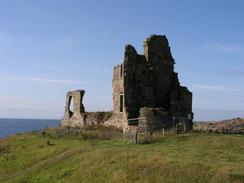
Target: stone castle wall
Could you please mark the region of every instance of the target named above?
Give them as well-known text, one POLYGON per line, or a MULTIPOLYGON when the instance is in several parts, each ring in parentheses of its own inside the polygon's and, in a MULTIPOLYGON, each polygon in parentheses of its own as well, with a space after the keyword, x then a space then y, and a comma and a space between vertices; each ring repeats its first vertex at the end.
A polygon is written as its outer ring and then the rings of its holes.
POLYGON ((112 115, 112 112, 85 112, 85 109, 82 102, 83 101, 83 97, 85 93, 85 91, 83 90, 78 90, 74 91, 71 91, 67 93, 66 98, 65 113, 62 122, 61 126, 67 126, 83 128, 87 126, 91 126, 95 125, 102 124, 110 119, 112 115), (74 111, 71 111, 70 108, 72 98, 73 98, 74 106, 74 111))
MULTIPOLYGON (((145 114, 155 114, 155 116, 150 118, 151 122, 154 119, 155 123, 161 120, 162 125, 156 124, 152 125, 152 129, 156 126, 174 127, 176 123, 188 123, 185 125, 188 129, 192 129, 192 120, 193 116, 192 111, 192 93, 185 87, 180 86, 180 83, 178 78, 178 74, 174 72, 174 67, 175 61, 171 53, 168 41, 166 37, 167 36, 153 35, 144 40, 144 55, 138 54, 134 47, 126 44, 123 64, 119 66, 123 67, 123 74, 119 71, 119 67, 115 67, 114 72, 123 75, 121 84, 121 78, 114 74, 113 84, 114 113, 117 113, 118 105, 119 92, 123 91, 124 95, 124 104, 123 119, 125 124, 124 128, 128 129, 130 125, 130 119, 141 118, 145 114), (160 111, 166 111, 164 116, 160 111), (146 108, 145 109, 141 111, 142 108, 146 108)), ((137 122, 142 123, 142 120, 137 122)))
POLYGON ((154 131, 161 128, 170 128, 174 127, 178 124, 183 124, 188 130, 192 128, 192 121, 193 117, 192 108, 192 94, 186 87, 180 86, 178 75, 174 70, 175 61, 171 53, 169 44, 166 36, 157 35, 153 35, 144 40, 144 54, 142 55, 138 54, 135 48, 130 45, 125 45, 124 61, 123 63, 114 67, 113 72, 112 88, 113 92, 113 103, 114 109, 111 115, 103 115, 94 113, 86 113, 82 101, 84 93, 84 90, 80 90, 68 92, 66 98, 66 102, 65 113, 62 125, 83 127, 96 124, 103 123, 110 126, 114 126, 121 129, 125 132, 134 132, 139 129, 154 131), (74 112, 70 111, 70 103, 72 97, 74 100, 74 112))
POLYGON ((62 121, 62 125, 65 126, 70 126, 77 127, 75 126, 84 127, 84 118, 83 114, 85 111, 85 109, 82 103, 83 97, 85 93, 85 91, 83 90, 78 90, 74 91, 71 91, 66 94, 66 98, 65 113, 62 121), (74 111, 71 111, 70 108, 72 98, 73 98, 74 104, 74 111))

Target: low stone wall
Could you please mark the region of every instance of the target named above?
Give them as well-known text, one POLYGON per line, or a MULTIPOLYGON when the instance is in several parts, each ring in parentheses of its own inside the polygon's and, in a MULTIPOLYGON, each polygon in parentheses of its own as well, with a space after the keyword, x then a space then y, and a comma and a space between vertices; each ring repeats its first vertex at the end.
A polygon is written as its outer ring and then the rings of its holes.
POLYGON ((70 117, 66 115, 65 115, 61 126, 68 126, 80 128, 84 128, 88 126, 91 126, 100 124, 104 124, 104 122, 109 120, 111 118, 112 114, 112 112, 85 112, 83 113, 75 114, 70 117))
POLYGON ((128 125, 127 120, 127 119, 124 113, 116 113, 114 111, 112 115, 110 119, 109 117, 109 120, 104 123, 104 125, 109 126, 111 126, 119 129, 124 130, 125 126, 127 126, 128 125))
POLYGON ((140 109, 139 123, 138 130, 141 132, 148 131, 152 131, 159 130, 163 128, 168 128, 172 127, 172 120, 168 114, 161 108, 152 108, 144 107, 140 109))
POLYGON ((110 119, 113 113, 111 112, 87 112, 85 113, 84 114, 84 120, 85 126, 92 125, 102 124, 110 119))

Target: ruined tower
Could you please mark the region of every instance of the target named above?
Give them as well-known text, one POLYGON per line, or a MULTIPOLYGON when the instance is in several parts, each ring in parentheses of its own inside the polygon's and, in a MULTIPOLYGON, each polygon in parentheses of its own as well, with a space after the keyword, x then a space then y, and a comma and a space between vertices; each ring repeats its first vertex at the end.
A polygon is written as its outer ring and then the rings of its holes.
POLYGON ((193 116, 192 109, 192 93, 185 87, 179 85, 178 74, 174 72, 174 66, 175 62, 173 57, 172 57, 168 41, 166 36, 157 35, 153 35, 144 40, 144 55, 138 54, 134 47, 126 44, 124 58, 124 63, 114 67, 112 84, 113 88, 113 98, 114 110, 112 120, 111 122, 115 125, 122 128, 126 131, 133 127, 139 125, 143 126, 143 130, 155 130, 158 128, 171 128, 178 124, 183 124, 185 129, 191 129, 193 116))

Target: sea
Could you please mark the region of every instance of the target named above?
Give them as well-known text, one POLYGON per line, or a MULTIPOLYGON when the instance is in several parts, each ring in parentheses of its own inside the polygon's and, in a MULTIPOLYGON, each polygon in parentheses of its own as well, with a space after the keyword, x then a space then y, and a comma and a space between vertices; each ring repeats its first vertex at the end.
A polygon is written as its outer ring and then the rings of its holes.
POLYGON ((13 134, 19 133, 31 131, 39 130, 51 127, 57 127, 61 122, 61 120, 45 119, 0 119, 0 139, 4 138, 8 136, 15 135, 13 134))

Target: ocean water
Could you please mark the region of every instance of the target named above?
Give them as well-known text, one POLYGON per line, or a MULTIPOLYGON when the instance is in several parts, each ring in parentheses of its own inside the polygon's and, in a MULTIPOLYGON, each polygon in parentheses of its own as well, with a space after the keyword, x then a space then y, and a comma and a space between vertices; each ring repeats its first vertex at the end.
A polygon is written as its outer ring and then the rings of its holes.
POLYGON ((61 122, 61 120, 56 120, 38 119, 0 119, 0 138, 3 138, 18 133, 30 131, 43 129, 49 127, 57 127, 61 122))

